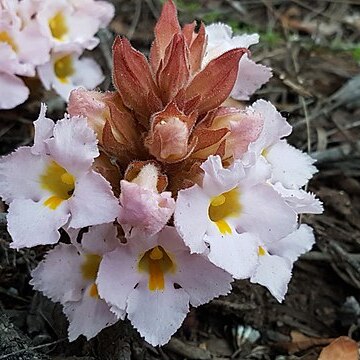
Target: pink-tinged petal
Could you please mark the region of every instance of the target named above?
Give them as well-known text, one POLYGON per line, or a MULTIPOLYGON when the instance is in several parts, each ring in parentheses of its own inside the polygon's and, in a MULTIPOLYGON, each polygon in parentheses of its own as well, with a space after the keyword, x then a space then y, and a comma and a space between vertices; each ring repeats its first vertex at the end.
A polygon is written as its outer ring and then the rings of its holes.
POLYGON ((171 337, 181 325, 189 310, 189 296, 183 288, 175 289, 172 283, 166 282, 164 291, 149 291, 146 281, 142 281, 129 295, 127 305, 127 311, 128 317, 132 324, 146 340, 146 341, 154 346, 163 345, 167 343, 171 337))
POLYGON ((29 90, 21 79, 11 74, 0 72, 0 109, 11 109, 21 104, 28 98, 29 94, 29 90))
POLYGON ((246 54, 240 59, 239 66, 239 70, 237 79, 233 88, 230 95, 234 98, 238 100, 249 100, 250 96, 264 84, 267 83, 272 76, 272 72, 270 68, 260 64, 256 64, 253 60, 249 59, 248 55, 246 54))
POLYGON ((82 247, 87 253, 94 254, 102 255, 108 252, 113 251, 116 247, 120 245, 120 241, 117 237, 117 228, 111 223, 109 224, 103 224, 90 227, 89 231, 83 234, 81 243, 82 247))
POLYGON ((239 161, 234 162, 230 168, 223 168, 220 156, 209 156, 207 160, 201 165, 201 169, 205 172, 203 180, 203 190, 210 196, 214 196, 230 190, 237 186, 239 182, 245 175, 245 171, 243 166, 241 162, 239 161))
POLYGON ((270 185, 264 184, 258 184, 243 191, 240 186, 240 201, 242 208, 240 217, 236 219, 237 229, 240 232, 250 232, 258 235, 262 242, 270 242, 276 240, 285 236, 296 229, 297 223, 297 214, 290 208, 276 191, 270 185))
POLYGON ((91 225, 97 225, 114 221, 119 211, 119 206, 118 201, 114 196, 110 185, 104 177, 94 171, 90 171, 76 180, 74 193, 68 201, 71 213, 71 217, 69 226, 73 228, 79 228, 91 225))
POLYGON ((121 182, 120 209, 118 220, 121 225, 129 232, 132 228, 137 228, 146 233, 149 237, 160 231, 167 223, 175 209, 175 202, 170 192, 164 192, 160 194, 154 191, 146 189, 139 185, 122 180, 121 182))
POLYGON ((190 302, 192 306, 198 306, 208 302, 214 298, 219 296, 228 294, 231 290, 232 277, 229 273, 214 265, 207 259, 201 255, 194 254, 190 255, 189 250, 176 254, 177 270, 173 277, 176 283, 180 285, 190 296, 190 302))
POLYGON ((53 134, 53 129, 55 125, 52 119, 46 118, 46 114, 47 106, 42 102, 39 116, 37 120, 33 122, 35 130, 34 141, 34 145, 32 146, 31 151, 34 154, 46 154, 46 149, 45 140, 49 139, 53 134))
POLYGON ((279 181, 273 185, 275 189, 284 199, 289 206, 298 214, 307 213, 320 214, 324 211, 323 206, 321 201, 315 197, 316 196, 312 193, 307 192, 301 189, 286 189, 279 181))
POLYGON ((75 246, 66 244, 59 244, 52 250, 47 253, 44 259, 31 273, 32 277, 30 284, 33 285, 34 289, 41 292, 55 302, 59 302, 63 304, 69 301, 80 301, 83 295, 83 290, 86 283, 81 272, 81 267, 82 257, 78 252, 75 246))
POLYGON ((84 335, 89 340, 95 336, 103 329, 116 323, 118 319, 114 313, 110 311, 109 305, 104 300, 88 295, 89 287, 86 290, 81 300, 76 302, 68 302, 64 304, 63 310, 69 321, 68 334, 69 341, 75 341, 80 335, 84 335))
POLYGON ((139 254, 133 252, 130 246, 126 245, 123 245, 113 251, 104 255, 100 265, 96 282, 100 297, 106 300, 108 304, 122 310, 126 310, 126 302, 129 295, 137 284, 138 284, 142 276, 138 269, 139 254))
POLYGON ((263 129, 258 139, 254 143, 250 144, 249 149, 259 155, 261 154, 261 152, 277 142, 283 137, 288 136, 291 132, 292 128, 286 120, 276 109, 270 102, 263 100, 257 100, 250 108, 259 113, 263 116, 264 122, 263 129))
POLYGON ((277 255, 287 259, 292 263, 296 261, 299 257, 301 255, 311 250, 312 247, 315 243, 315 239, 312 228, 306 224, 302 224, 300 227, 289 235, 280 240, 270 244, 268 244, 267 249, 271 254, 277 255))
POLYGON ((198 185, 194 185, 193 187, 179 191, 174 215, 174 223, 177 230, 183 239, 186 245, 190 247, 192 253, 202 253, 207 250, 207 248, 203 240, 205 234, 209 225, 208 209, 209 207, 210 199, 198 185), (196 225, 193 224, 195 220, 196 225))
POLYGON ((272 166, 272 182, 281 182, 286 188, 295 189, 299 188, 305 185, 317 171, 316 167, 312 164, 316 161, 305 153, 288 144, 285 139, 276 143, 269 148, 265 156, 266 158, 272 166))
POLYGON ((76 89, 71 92, 68 104, 68 112, 71 116, 86 117, 89 126, 97 133, 98 139, 102 139, 102 134, 108 112, 108 107, 105 102, 106 96, 106 92, 105 94, 95 91, 89 91, 82 87, 76 89))
POLYGON ((47 143, 50 154, 53 159, 62 166, 75 177, 87 171, 93 163, 93 159, 99 155, 99 151, 97 147, 97 140, 94 131, 88 126, 85 118, 74 117, 72 118, 65 118, 57 122, 54 128, 54 137, 48 140, 47 143))
POLYGON ((232 150, 232 156, 236 159, 240 159, 245 154, 248 149, 250 143, 256 141, 260 134, 262 130, 263 126, 263 119, 258 113, 250 111, 239 112, 238 119, 235 115, 233 120, 230 121, 230 128, 231 132, 229 138, 227 138, 227 145, 229 144, 232 150))
POLYGON ((8 223, 8 230, 13 240, 13 242, 9 245, 13 248, 18 249, 24 247, 32 247, 38 245, 54 244, 59 241, 60 236, 58 229, 68 222, 69 214, 68 207, 66 201, 64 201, 54 210, 51 209, 43 204, 43 201, 35 202, 31 200, 16 199, 10 203, 7 219, 8 223))
POLYGON ((265 254, 265 255, 259 257, 259 264, 254 273, 250 279, 251 283, 257 283, 261 285, 266 287, 275 298, 280 302, 282 302, 287 291, 287 286, 291 278, 291 265, 289 261, 278 256, 265 254))
POLYGON ((257 237, 249 233, 238 234, 234 233, 235 234, 219 235, 215 236, 211 234, 205 237, 205 242, 209 243, 210 247, 210 251, 208 255, 209 260, 217 266, 227 271, 236 279, 245 279, 250 277, 253 273, 258 261, 258 241, 257 237))
POLYGON ((49 158, 44 156, 36 156, 31 153, 32 149, 31 147, 20 147, 14 152, 0 159, 0 195, 5 202, 9 203, 15 199, 31 199, 38 202, 46 193, 46 191, 40 187, 40 177, 49 162, 49 158))

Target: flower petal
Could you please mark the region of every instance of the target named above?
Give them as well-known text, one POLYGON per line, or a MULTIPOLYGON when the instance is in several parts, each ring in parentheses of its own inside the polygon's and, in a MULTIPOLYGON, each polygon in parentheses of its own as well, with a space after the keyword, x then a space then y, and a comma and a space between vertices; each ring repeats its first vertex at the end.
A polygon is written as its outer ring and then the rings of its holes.
POLYGON ((76 177, 80 174, 82 174, 88 170, 92 164, 95 157, 99 156, 99 152, 97 145, 96 135, 92 129, 88 127, 86 119, 79 117, 73 117, 71 118, 65 118, 57 122, 54 128, 54 137, 48 140, 47 141, 50 154, 56 162, 62 166, 69 172, 76 177))
POLYGON ((7 221, 8 219, 8 230, 13 240, 9 247, 17 249, 24 247, 32 247, 38 245, 54 244, 59 241, 60 236, 58 229, 64 225, 65 225, 69 217, 68 205, 66 201, 64 201, 54 210, 51 209, 43 204, 43 201, 37 202, 26 199, 14 199, 9 206, 7 221))
POLYGON ((232 189, 238 185, 241 178, 243 178, 245 175, 244 167, 240 161, 235 161, 230 168, 223 168, 220 156, 209 156, 207 160, 200 166, 205 171, 203 182, 203 188, 209 196, 215 196, 232 189))
POLYGON ((114 196, 112 192, 111 186, 104 177, 93 171, 89 171, 78 179, 75 184, 75 188, 73 196, 68 201, 72 216, 70 220, 69 226, 73 228, 80 228, 85 226, 102 224, 112 222, 118 214, 119 208, 118 200, 114 196))
POLYGON ((308 155, 288 144, 285 139, 276 143, 269 148, 265 157, 272 166, 272 182, 281 182, 286 188, 295 189, 299 188, 305 185, 317 171, 316 167, 312 164, 316 161, 308 155))
POLYGON ((109 304, 114 306, 119 309, 126 310, 126 302, 129 295, 141 278, 141 275, 138 270, 137 266, 139 254, 133 252, 131 247, 127 245, 123 245, 113 251, 104 255, 103 260, 101 261, 96 282, 98 289, 99 295, 106 300, 109 304))
POLYGON ((285 188, 279 181, 273 185, 276 191, 283 197, 286 202, 297 214, 306 213, 321 214, 323 211, 323 206, 321 201, 315 197, 314 193, 310 193, 300 189, 291 190, 285 188))
POLYGON ((268 251, 272 254, 280 256, 287 259, 293 263, 299 258, 299 256, 311 250, 312 247, 315 243, 315 239, 312 228, 306 224, 302 224, 300 227, 289 235, 276 242, 272 243, 267 246, 268 251))
POLYGON ((266 243, 276 240, 285 236, 296 229, 297 221, 297 215, 285 202, 281 197, 270 185, 264 184, 258 184, 241 193, 240 197, 240 201, 243 207, 241 215, 236 221, 238 232, 250 232, 258 235, 261 240, 266 243))
POLYGON ((87 288, 81 300, 77 302, 69 302, 65 303, 63 310, 69 321, 68 335, 69 341, 73 341, 83 334, 88 340, 95 336, 103 329, 117 322, 118 318, 113 312, 111 312, 108 304, 104 300, 88 295, 89 288, 87 288))
POLYGON ((161 291, 148 291, 147 282, 143 281, 130 293, 127 304, 127 312, 129 320, 145 339, 148 342, 154 346, 166 344, 181 325, 189 310, 189 296, 184 289, 175 289, 171 283, 165 282, 165 290, 161 291))
POLYGON ((189 246, 192 252, 199 253, 203 253, 207 248, 204 243, 203 239, 210 222, 208 215, 208 211, 210 199, 198 185, 194 185, 193 187, 179 191, 175 210, 174 219, 175 227, 183 239, 185 244, 189 246), (196 226, 194 226, 194 221, 196 218, 196 226))
POLYGON ((249 280, 253 283, 257 283, 266 287, 275 298, 280 302, 282 302, 287 291, 287 286, 290 280, 291 276, 291 265, 289 261, 281 257, 274 255, 270 255, 266 254, 259 257, 259 264, 255 272, 249 280))
POLYGON ((81 272, 81 264, 82 258, 75 246, 66 244, 59 244, 54 249, 49 251, 45 256, 44 260, 38 264, 38 266, 31 272, 32 278, 29 284, 33 285, 34 289, 40 291, 52 300, 63 304, 69 301, 79 301, 82 297, 83 289, 86 284, 81 272))
POLYGON ((250 108, 259 113, 263 116, 264 122, 263 129, 258 139, 253 143, 249 145, 249 150, 253 151, 259 156, 265 148, 266 149, 270 146, 279 141, 282 137, 287 136, 291 133, 292 129, 290 125, 286 120, 276 109, 270 102, 263 100, 257 100, 250 108))
POLYGON ((23 103, 28 98, 30 91, 22 80, 18 77, 14 75, 3 72, 0 72, 0 109, 11 109, 23 103))
POLYGON ((102 255, 108 252, 112 251, 121 244, 117 237, 117 228, 112 224, 102 224, 90 227, 89 231, 83 234, 81 243, 82 247, 87 253, 92 254, 102 255))
POLYGON ((170 218, 175 208, 175 202, 170 192, 164 192, 160 194, 142 187, 137 184, 121 180, 121 191, 120 200, 121 204, 118 219, 119 223, 123 226, 126 231, 130 231, 133 227, 145 232, 149 236, 155 235, 158 232, 164 227, 170 218))
POLYGON ((46 191, 40 187, 40 176, 44 171, 49 161, 48 157, 32 155, 30 147, 20 147, 14 152, 0 159, 0 195, 8 204, 15 199, 31 199, 35 201, 38 201, 45 195, 46 191))
POLYGON ((219 236, 210 235, 205 237, 205 241, 209 243, 210 247, 210 251, 208 257, 210 261, 219 267, 227 271, 237 279, 245 279, 251 276, 253 273, 257 264, 258 258, 258 238, 249 233, 242 233, 244 234, 239 234, 219 236))
POLYGON ((224 295, 230 292, 232 279, 231 275, 225 271, 214 265, 204 256, 195 254, 190 254, 190 249, 186 246, 174 227, 167 226, 159 233, 158 240, 158 244, 168 251, 174 258, 176 265, 176 272, 173 274, 167 274, 171 280, 180 285, 190 296, 190 301, 191 305, 196 306, 203 304, 220 295, 224 295))
POLYGON ((237 79, 233 88, 230 95, 234 98, 238 100, 249 100, 251 95, 253 95, 255 91, 259 89, 263 84, 267 83, 272 76, 272 72, 270 68, 260 64, 256 64, 253 60, 249 59, 248 55, 246 54, 240 59, 239 66, 239 70, 237 79))
POLYGON ((75 73, 72 77, 71 80, 75 88, 81 86, 82 86, 89 90, 93 90, 97 86, 102 83, 104 79, 104 75, 102 72, 101 68, 95 60, 91 58, 87 57, 82 57, 82 58, 74 62, 75 73))
POLYGON ((208 302, 214 298, 219 296, 228 294, 231 290, 232 276, 227 272, 211 263, 210 261, 201 255, 193 254, 191 256, 189 252, 185 252, 181 254, 176 254, 177 271, 173 278, 190 296, 190 302, 192 306, 198 306, 208 302))
POLYGON ((46 154, 46 149, 45 140, 49 139, 53 135, 53 131, 55 124, 50 118, 46 118, 46 113, 47 107, 43 102, 41 105, 40 113, 37 120, 33 122, 35 131, 34 140, 34 144, 31 149, 32 154, 46 154))

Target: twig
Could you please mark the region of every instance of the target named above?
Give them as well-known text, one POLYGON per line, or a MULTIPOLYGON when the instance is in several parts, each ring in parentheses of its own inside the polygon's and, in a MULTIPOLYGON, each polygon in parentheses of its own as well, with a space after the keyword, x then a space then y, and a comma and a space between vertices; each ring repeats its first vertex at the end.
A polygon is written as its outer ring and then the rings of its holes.
POLYGON ((17 355, 19 355, 27 352, 30 351, 38 350, 39 349, 50 346, 55 345, 64 341, 68 339, 67 338, 63 338, 50 343, 43 344, 19 350, 8 354, 2 355, 0 356, 0 360, 7 359, 12 356, 17 355))
POLYGON ((176 338, 172 338, 169 343, 165 346, 166 349, 171 351, 184 357, 189 359, 206 360, 211 359, 211 353, 207 350, 205 350, 187 343, 185 343, 176 338))

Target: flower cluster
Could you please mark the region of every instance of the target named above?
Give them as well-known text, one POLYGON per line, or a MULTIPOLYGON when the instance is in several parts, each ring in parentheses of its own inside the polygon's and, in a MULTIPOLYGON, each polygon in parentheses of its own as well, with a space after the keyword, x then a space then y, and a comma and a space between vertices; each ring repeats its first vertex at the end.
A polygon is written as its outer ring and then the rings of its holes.
POLYGON ((291 132, 291 125, 268 101, 260 100, 243 109, 225 106, 229 95, 245 100, 272 75, 270 69, 252 61, 248 46, 258 41, 258 35, 232 36, 230 28, 222 24, 196 27, 194 23, 180 27, 172 0, 166 2, 157 25, 149 59, 134 49, 125 38, 117 38, 113 47, 115 92, 105 94, 79 89, 71 93, 67 116, 56 123, 46 117, 44 104, 35 125, 34 146, 21 148, 0 160, 0 194, 9 205, 8 228, 13 240, 12 248, 30 247, 41 244, 57 244, 61 227, 68 235, 68 239, 52 248, 33 272, 32 285, 54 301, 60 302, 69 321, 69 339, 73 340, 82 334, 89 338, 95 336, 101 329, 127 317, 149 344, 164 345, 180 326, 191 306, 196 307, 230 291, 232 279, 246 279, 265 286, 278 301, 282 301, 286 293, 294 261, 314 244, 313 230, 308 226, 299 224, 299 213, 322 213, 321 202, 303 189, 316 170, 310 157, 287 143, 285 139, 291 132))
POLYGON ((24 102, 29 97, 29 89, 20 77, 33 77, 37 74, 46 89, 53 89, 67 101, 71 90, 81 85, 91 90, 103 81, 103 74, 98 64, 90 58, 78 59, 85 49, 92 50, 98 43, 98 39, 94 37, 99 28, 106 27, 114 15, 114 7, 106 1, 86 0, 0 0, 0 109, 10 109, 24 102))

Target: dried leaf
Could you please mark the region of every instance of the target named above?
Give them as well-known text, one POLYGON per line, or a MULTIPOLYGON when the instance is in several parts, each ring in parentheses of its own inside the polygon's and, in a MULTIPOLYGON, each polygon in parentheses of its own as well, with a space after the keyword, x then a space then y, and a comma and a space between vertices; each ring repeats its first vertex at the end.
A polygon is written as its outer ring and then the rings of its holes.
POLYGON ((333 341, 321 351, 320 355, 318 360, 359 360, 359 351, 358 346, 356 342, 350 338, 345 336, 341 336, 333 341))

